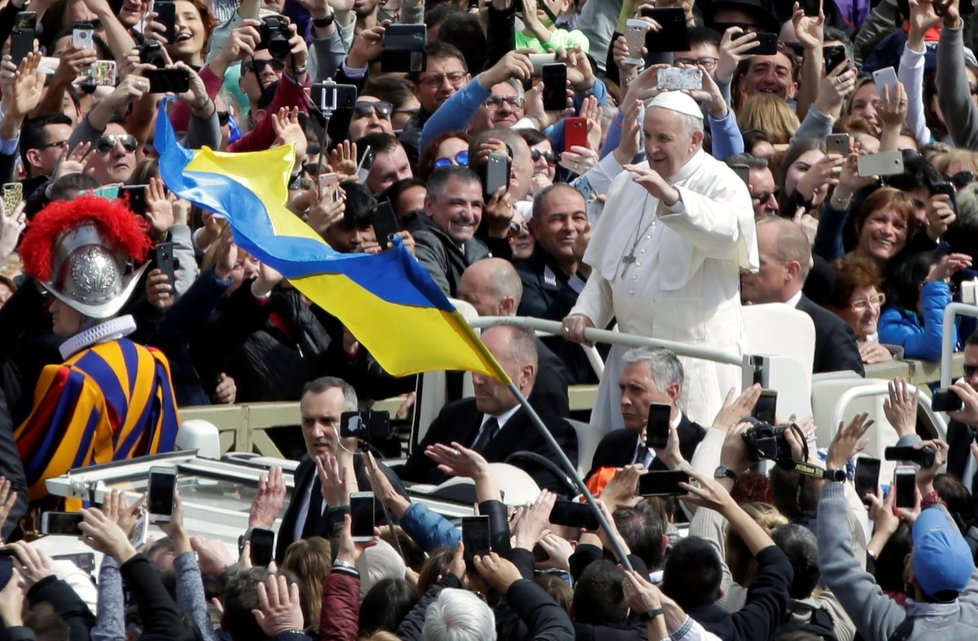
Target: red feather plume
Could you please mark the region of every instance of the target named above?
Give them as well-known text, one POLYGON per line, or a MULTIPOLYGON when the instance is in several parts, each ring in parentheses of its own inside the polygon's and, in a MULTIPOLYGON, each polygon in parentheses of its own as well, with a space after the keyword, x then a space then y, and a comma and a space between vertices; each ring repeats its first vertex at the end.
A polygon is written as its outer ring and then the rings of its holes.
POLYGON ((18 250, 26 271, 45 283, 51 279, 52 257, 58 235, 83 222, 92 221, 97 225, 102 236, 114 251, 121 252, 139 262, 145 261, 153 244, 148 235, 149 225, 145 219, 131 212, 121 200, 110 200, 86 194, 71 201, 57 201, 50 204, 37 214, 29 224, 18 250))

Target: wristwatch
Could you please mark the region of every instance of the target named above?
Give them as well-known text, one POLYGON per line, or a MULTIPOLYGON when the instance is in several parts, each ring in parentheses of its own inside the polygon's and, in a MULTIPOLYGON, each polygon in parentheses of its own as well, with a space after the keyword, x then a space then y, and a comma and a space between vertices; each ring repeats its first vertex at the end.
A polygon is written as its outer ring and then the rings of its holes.
POLYGON ((737 478, 737 474, 732 470, 725 466, 721 465, 716 468, 714 474, 714 478, 718 480, 724 478, 728 478, 736 483, 737 478))
POLYGON ((332 12, 331 14, 323 18, 317 19, 313 19, 312 22, 315 27, 322 28, 328 27, 334 23, 336 16, 335 12, 332 12))

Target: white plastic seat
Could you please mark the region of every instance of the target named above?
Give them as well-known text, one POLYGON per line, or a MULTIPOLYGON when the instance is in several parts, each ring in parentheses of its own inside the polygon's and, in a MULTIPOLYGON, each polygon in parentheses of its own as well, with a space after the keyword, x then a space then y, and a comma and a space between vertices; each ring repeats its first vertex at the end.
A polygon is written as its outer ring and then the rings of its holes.
MULTIPOLYGON (((801 417, 811 415, 811 393, 815 338, 814 323, 809 315, 782 303, 743 306, 743 317, 748 343, 747 350, 751 354, 769 357, 769 371, 768 387, 778 391, 778 417, 785 419, 792 414, 801 417)), ((749 379, 744 381, 745 386, 750 383, 749 379)))

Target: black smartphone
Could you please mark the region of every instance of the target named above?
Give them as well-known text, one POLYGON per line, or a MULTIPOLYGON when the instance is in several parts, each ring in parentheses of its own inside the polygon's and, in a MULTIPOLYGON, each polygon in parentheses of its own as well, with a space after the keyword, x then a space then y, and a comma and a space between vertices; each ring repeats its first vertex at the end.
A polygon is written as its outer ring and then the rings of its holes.
POLYGON ((774 425, 776 422, 777 390, 762 390, 751 416, 759 421, 774 425))
POLYGON ((933 466, 935 458, 935 451, 929 447, 918 448, 907 446, 893 446, 884 448, 884 460, 903 461, 915 462, 925 468, 933 466))
POLYGON ((683 489, 679 487, 679 482, 689 483, 690 477, 686 472, 680 471, 651 471, 639 476, 638 491, 639 496, 678 496, 687 493, 683 489))
POLYGON ((590 530, 597 530, 599 527, 599 522, 592 509, 587 503, 558 499, 555 502, 549 517, 549 523, 556 525, 562 525, 570 527, 578 527, 590 530))
POLYGON ((253 566, 267 567, 273 559, 274 552, 275 532, 271 530, 262 528, 252 528, 249 533, 250 549, 250 558, 253 566))
POLYGON ((173 243, 169 242, 163 242, 156 245, 154 249, 154 260, 156 268, 161 270, 167 277, 171 287, 175 285, 175 263, 173 253, 173 243))
POLYGON ((425 50, 427 43, 427 28, 425 24, 392 24, 387 26, 382 37, 383 51, 381 55, 381 71, 386 72, 407 72, 420 73, 424 71, 426 61, 425 50))
POLYGON ((78 526, 82 519, 82 513, 54 512, 43 512, 41 516, 41 533, 47 535, 57 535, 80 536, 82 533, 78 526))
POLYGON ((358 95, 356 86, 352 85, 329 83, 315 83, 310 88, 310 96, 313 106, 317 107, 322 111, 334 111, 338 109, 352 109, 355 105, 358 95))
POLYGON ((474 570, 473 560, 475 556, 482 556, 488 554, 491 550, 489 515, 483 516, 462 517, 462 537, 464 548, 464 557, 467 569, 474 570))
POLYGON ((175 3, 170 1, 163 1, 157 0, 154 4, 154 10, 158 16, 154 19, 164 26, 164 30, 163 37, 167 43, 173 43, 176 35, 176 18, 175 3))
POLYGON ((844 62, 847 58, 847 53, 844 45, 831 45, 822 47, 823 61, 823 71, 827 74, 844 62))
POLYGON ((20 11, 15 15, 14 28, 16 30, 29 30, 36 31, 36 25, 37 13, 34 11, 20 11))
POLYGON ((955 411, 959 411, 964 408, 964 404, 956 392, 948 388, 943 388, 935 391, 932 396, 931 405, 932 410, 936 412, 939 411, 944 412, 955 411))
POLYGON ((801 5, 803 9, 805 16, 810 17, 815 17, 819 16, 820 4, 819 0, 802 0, 801 5))
POLYGON ((176 470, 172 468, 152 467, 149 472, 148 493, 148 510, 151 522, 157 523, 162 522, 169 522, 171 518, 176 487, 176 470))
POLYGON ((372 218, 372 226, 374 230, 376 239, 380 245, 382 250, 386 250, 391 237, 397 235, 401 231, 397 219, 390 202, 385 200, 379 203, 374 210, 372 218))
POLYGON ((12 31, 10 38, 11 40, 10 54, 13 63, 19 66, 26 56, 34 51, 35 33, 34 29, 16 29, 12 31))
POLYGON ((898 466, 895 471, 896 501, 895 503, 897 508, 913 508, 915 504, 916 484, 916 469, 912 466, 898 466))
POLYGON ((658 32, 650 30, 645 34, 645 45, 648 52, 677 52, 687 51, 691 48, 685 12, 682 7, 661 8, 643 9, 641 15, 652 18, 662 27, 658 32))
POLYGON ((759 33, 757 36, 757 41, 759 44, 749 53, 757 55, 775 55, 778 51, 778 34, 774 33, 759 33))
POLYGON ((769 363, 766 357, 758 355, 752 355, 750 358, 750 364, 753 369, 752 378, 752 384, 759 384, 762 388, 766 388, 769 383, 769 363))
POLYGON ((931 185, 931 190, 932 195, 936 195, 943 194, 949 196, 949 202, 951 207, 956 211, 956 191, 954 185, 951 181, 937 181, 931 185))
POLYGON ((174 68, 161 68, 143 70, 142 75, 148 79, 150 84, 149 93, 182 93, 189 90, 190 77, 188 69, 174 68))
POLYGON ((565 63, 552 63, 544 65, 542 71, 543 93, 543 106, 545 111, 563 111, 568 107, 567 94, 567 68, 565 63))
POLYGON ((125 201, 130 210, 139 215, 144 215, 147 209, 146 192, 147 185, 124 185, 119 188, 119 198, 125 201))
POLYGON ((880 459, 865 457, 859 457, 856 461, 854 484, 857 495, 863 502, 869 504, 865 497, 866 494, 874 494, 879 486, 879 477, 881 465, 880 459))
POLYGON ((486 163, 482 168, 483 192, 484 200, 488 202, 496 191, 509 185, 510 171, 510 162, 507 155, 495 153, 489 155, 486 163))
POLYGON ((375 515, 374 496, 373 492, 357 492, 350 495, 351 533, 353 542, 370 542, 373 538, 375 523, 375 515))
POLYGON ((370 146, 365 144, 362 149, 358 149, 358 162, 357 173, 358 181, 361 185, 365 185, 375 159, 375 155, 370 146))
POLYGON ((651 403, 649 409, 648 419, 646 427, 646 446, 649 448, 656 448, 660 449, 665 448, 669 435, 671 406, 667 404, 655 403, 651 403))

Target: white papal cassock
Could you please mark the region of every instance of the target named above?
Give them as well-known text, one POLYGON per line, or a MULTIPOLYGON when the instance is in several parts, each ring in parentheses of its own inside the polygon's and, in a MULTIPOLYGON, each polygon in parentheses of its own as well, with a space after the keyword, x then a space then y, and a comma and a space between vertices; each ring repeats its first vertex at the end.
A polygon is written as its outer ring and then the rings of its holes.
MULTIPOLYGON (((594 269, 571 314, 584 314, 600 329, 615 317, 621 332, 717 348, 742 355, 746 350, 739 293, 739 269, 743 267, 756 271, 758 259, 752 204, 747 185, 726 165, 700 150, 668 181, 681 192, 681 201, 669 209, 624 171, 612 182, 604 210, 596 226, 583 260, 594 269)), ((741 368, 682 357, 685 379, 680 405, 693 421, 710 426, 728 388, 740 388, 741 368)), ((624 427, 620 412, 618 383, 623 366, 620 357, 628 348, 614 347, 608 359, 591 418, 591 426, 604 432, 624 427)))

